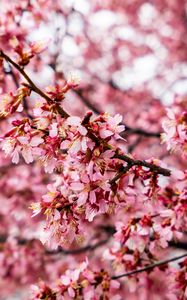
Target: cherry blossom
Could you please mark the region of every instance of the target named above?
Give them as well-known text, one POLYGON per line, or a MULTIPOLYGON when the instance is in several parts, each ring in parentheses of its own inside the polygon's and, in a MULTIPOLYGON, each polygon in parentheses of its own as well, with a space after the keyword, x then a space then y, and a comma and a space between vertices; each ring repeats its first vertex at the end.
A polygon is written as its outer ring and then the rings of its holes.
POLYGON ((46 0, 32 1, 10 1, 1 0, 0 37, 0 228, 0 286, 2 299, 13 299, 17 294, 19 299, 39 299, 64 300, 68 299, 113 300, 127 299, 132 300, 182 300, 187 298, 186 272, 187 218, 187 187, 186 153, 187 147, 186 74, 187 45, 186 14, 186 0, 176 1, 160 0, 149 2, 143 0, 121 1, 59 1, 46 0))

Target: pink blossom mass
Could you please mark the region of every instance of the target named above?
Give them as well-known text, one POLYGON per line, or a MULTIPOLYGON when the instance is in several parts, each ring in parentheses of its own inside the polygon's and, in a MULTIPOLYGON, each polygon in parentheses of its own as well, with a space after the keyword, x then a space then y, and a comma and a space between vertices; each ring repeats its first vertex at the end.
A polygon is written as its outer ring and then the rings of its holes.
POLYGON ((157 0, 153 1, 139 0, 79 0, 73 1, 63 0, 0 0, 0 300, 71 300, 187 300, 187 10, 187 0, 157 0))

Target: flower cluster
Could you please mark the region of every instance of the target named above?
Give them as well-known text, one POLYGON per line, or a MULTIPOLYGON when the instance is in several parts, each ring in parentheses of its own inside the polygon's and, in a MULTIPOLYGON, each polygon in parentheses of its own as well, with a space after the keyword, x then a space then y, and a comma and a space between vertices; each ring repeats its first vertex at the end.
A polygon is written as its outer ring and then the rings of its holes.
POLYGON ((7 94, 3 95, 0 104, 0 118, 3 118, 8 116, 11 114, 12 114, 17 111, 19 112, 23 110, 22 102, 24 98, 30 95, 30 90, 29 88, 24 86, 25 87, 20 87, 14 94, 12 93, 7 94))
POLYGON ((75 269, 71 270, 71 269, 66 270, 65 274, 61 275, 55 287, 51 288, 43 282, 40 282, 39 286, 33 285, 31 299, 33 300, 46 298, 48 299, 55 300, 76 299, 76 298, 89 300, 96 299, 102 299, 106 300, 111 299, 122 299, 118 290, 120 286, 120 282, 111 279, 107 271, 103 270, 97 271, 91 271, 88 265, 88 261, 86 261, 81 264, 75 269))
POLYGON ((183 80, 187 49, 185 41, 186 29, 184 20, 186 1, 175 1, 159 0, 148 3, 144 0, 120 1, 86 1, 84 5, 67 0, 11 1, 1 0, 0 39, 0 138, 2 150, 0 154, 0 286, 2 296, 6 298, 9 291, 24 288, 25 294, 22 299, 28 299, 28 284, 33 283, 31 299, 63 300, 67 299, 114 300, 124 299, 139 300, 183 300, 187 295, 186 280, 187 264, 185 260, 170 266, 170 262, 187 257, 187 252, 180 256, 175 248, 186 249, 187 216, 186 163, 185 165, 187 134, 186 97, 175 99, 164 122, 162 139, 166 142, 169 152, 160 144, 161 122, 165 113, 165 95, 160 95, 160 101, 154 97, 161 88, 172 87, 171 96, 176 92, 172 79, 183 80), (144 60, 158 61, 161 56, 162 66, 147 79, 139 74, 143 72, 144 60), (39 55, 46 47, 44 42, 29 42, 40 33, 51 36, 49 51, 39 55), (77 70, 83 79, 83 83, 76 91, 79 81, 73 74, 65 79, 70 70, 77 70), (106 12, 108 22, 101 22, 106 12), (86 113, 86 106, 94 112, 86 113), (138 75, 134 82, 133 71, 138 75), (124 63, 127 68, 124 76, 124 63), (148 12, 149 18, 144 17, 148 12))
POLYGON ((28 119, 25 119, 21 120, 17 120, 13 121, 14 128, 7 133, 5 138, 2 143, 2 148, 4 151, 6 155, 11 155, 12 159, 12 162, 17 164, 19 161, 19 156, 21 153, 26 163, 32 163, 35 155, 38 156, 41 154, 41 150, 38 146, 42 143, 43 143, 43 140, 39 134, 35 131, 31 127, 28 119))
POLYGON ((177 106, 176 109, 168 109, 167 113, 168 119, 164 121, 163 122, 162 127, 163 125, 164 132, 162 135, 162 141, 167 143, 167 149, 170 150, 174 151, 178 151, 185 157, 186 157, 187 151, 187 112, 185 111, 182 112, 177 110, 177 106))
POLYGON ((42 52, 46 49, 47 43, 42 41, 38 42, 33 42, 26 46, 24 46, 22 42, 21 44, 16 37, 13 37, 10 41, 10 43, 15 52, 16 53, 17 53, 19 57, 18 62, 19 65, 23 67, 27 65, 34 56, 42 52))
POLYGON ((26 162, 31 164, 36 157, 45 166, 45 171, 51 173, 55 171, 59 173, 60 177, 56 185, 49 186, 49 191, 47 195, 43 196, 42 202, 33 206, 35 213, 42 210, 47 217, 47 224, 45 228, 45 239, 55 245, 62 244, 66 241, 72 242, 76 234, 81 235, 81 220, 87 220, 91 223, 96 215, 107 213, 113 204, 113 193, 111 189, 110 179, 112 179, 122 164, 119 160, 113 158, 115 149, 114 147, 116 138, 120 138, 119 133, 124 129, 124 125, 119 125, 121 118, 118 114, 113 118, 108 115, 102 115, 94 120, 90 120, 91 116, 89 113, 82 119, 78 117, 69 117, 65 120, 59 116, 56 117, 53 107, 43 104, 34 111, 37 116, 41 112, 42 118, 30 121, 26 118, 21 120, 16 120, 12 122, 14 127, 6 134, 2 142, 2 147, 6 155, 11 155, 13 163, 18 164, 20 153, 26 162))

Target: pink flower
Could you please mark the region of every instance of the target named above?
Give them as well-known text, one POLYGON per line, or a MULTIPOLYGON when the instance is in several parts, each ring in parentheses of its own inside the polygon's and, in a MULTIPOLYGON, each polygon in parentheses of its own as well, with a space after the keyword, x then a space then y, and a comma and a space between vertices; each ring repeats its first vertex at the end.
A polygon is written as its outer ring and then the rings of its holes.
POLYGON ((77 128, 78 132, 82 135, 86 135, 87 133, 87 129, 82 125, 81 124, 82 121, 81 118, 73 116, 74 117, 68 117, 65 122, 66 125, 73 126, 77 128))
POLYGON ((52 202, 60 193, 61 192, 57 191, 56 187, 53 185, 52 184, 48 184, 47 187, 47 188, 49 191, 46 195, 42 196, 42 199, 46 202, 52 202))
POLYGON ((40 149, 37 147, 44 141, 41 137, 37 136, 32 137, 30 138, 26 136, 18 136, 18 137, 14 139, 11 137, 6 138, 4 139, 2 148, 5 152, 8 156, 8 154, 12 156, 12 162, 17 164, 19 161, 19 153, 21 153, 26 163, 30 163, 33 162, 33 157, 35 154, 38 155, 41 153, 40 149))
POLYGON ((47 43, 48 45, 49 41, 36 41, 38 42, 34 42, 30 43, 30 46, 32 54, 39 54, 44 51, 47 47, 47 43))
POLYGON ((101 138, 105 139, 106 138, 111 137, 109 136, 114 136, 116 138, 122 138, 119 135, 119 133, 125 130, 125 126, 123 125, 119 125, 122 121, 122 116, 121 116, 118 114, 117 114, 113 117, 112 117, 108 115, 104 115, 104 117, 106 120, 106 125, 105 123, 101 125, 101 129, 99 131, 101 138))
POLYGON ((182 152, 182 155, 186 156, 187 150, 187 113, 185 112, 180 113, 182 114, 176 114, 174 111, 175 107, 174 106, 173 110, 169 109, 167 109, 167 113, 168 119, 163 121, 162 126, 165 132, 162 135, 162 141, 167 143, 167 149, 170 150, 174 151, 176 150, 182 152))
POLYGON ((57 136, 58 134, 58 123, 56 122, 54 123, 52 123, 50 127, 51 127, 50 131, 49 132, 49 136, 52 137, 52 138, 57 136))
POLYGON ((173 236, 173 233, 171 228, 169 227, 171 226, 163 227, 159 224, 155 224, 154 223, 153 228, 156 233, 158 233, 159 238, 158 241, 159 245, 163 248, 166 248, 168 244, 168 241, 172 240, 173 236))
POLYGON ((68 286, 68 293, 70 297, 74 297, 75 295, 75 290, 78 286, 78 280, 81 273, 86 269, 88 265, 88 261, 87 260, 81 264, 80 265, 77 269, 73 270, 67 270, 65 274, 61 276, 60 280, 63 285, 68 286))

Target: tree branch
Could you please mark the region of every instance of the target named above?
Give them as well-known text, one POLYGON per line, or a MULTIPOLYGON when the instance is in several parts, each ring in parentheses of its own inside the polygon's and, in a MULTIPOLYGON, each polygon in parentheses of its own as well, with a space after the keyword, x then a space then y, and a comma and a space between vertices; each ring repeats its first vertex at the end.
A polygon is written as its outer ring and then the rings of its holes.
MULTIPOLYGON (((76 255, 89 251, 93 251, 108 242, 112 234, 111 232, 108 232, 108 236, 106 238, 101 240, 94 244, 89 244, 83 247, 82 247, 75 249, 71 249, 67 250, 61 247, 60 247, 56 250, 45 250, 45 254, 48 255, 64 254, 65 255, 76 255)), ((22 246, 26 245, 31 242, 37 239, 30 240, 23 238, 17 237, 16 240, 17 238, 18 245, 22 246)), ((8 237, 5 235, 1 235, 0 238, 0 243, 6 243, 8 237)))
POLYGON ((131 167, 136 165, 137 166, 142 166, 150 169, 150 171, 155 172, 164 176, 169 176, 171 175, 171 171, 169 169, 163 168, 154 164, 146 162, 145 160, 135 160, 130 157, 129 156, 116 153, 113 158, 117 158, 126 162, 131 166, 131 167))
POLYGON ((118 279, 120 278, 129 276, 146 271, 148 271, 154 269, 156 267, 158 267, 169 263, 183 258, 186 257, 187 257, 187 252, 184 254, 179 256, 173 257, 173 258, 161 261, 148 265, 142 268, 138 269, 122 274, 116 276, 112 276, 111 279, 116 280, 114 279, 118 279))
MULTIPOLYGON (((20 66, 15 62, 7 55, 1 50, 0 51, 0 57, 2 57, 19 71, 29 84, 31 89, 32 90, 46 100, 49 105, 50 103, 50 105, 54 103, 54 101, 40 89, 37 87, 28 75, 21 66, 20 66)), ((153 132, 148 132, 142 129, 138 128, 132 128, 124 124, 126 129, 125 132, 126 133, 131 134, 143 135, 143 136, 160 138, 160 134, 158 131, 157 133, 153 132)), ((83 96, 83 94, 80 89, 79 91, 75 91, 76 93, 91 110, 97 114, 99 114, 101 113, 99 109, 98 109, 92 104, 90 102, 87 98, 83 96)), ((62 116, 63 117, 68 117, 69 115, 63 108, 59 106, 59 112, 62 116)), ((124 133, 122 133, 122 137, 124 134, 124 133)))
POLYGON ((83 253, 89 251, 93 251, 97 248, 107 243, 108 242, 110 237, 107 238, 102 240, 92 245, 90 244, 80 248, 69 250, 68 250, 61 248, 57 249, 57 251, 53 251, 47 250, 46 253, 48 255, 52 255, 61 253, 67 255, 75 255, 83 253))
MULTIPOLYGON (((23 68, 22 68, 8 56, 1 50, 0 51, 0 57, 4 58, 4 59, 18 70, 23 76, 27 81, 29 84, 31 89, 45 99, 49 105, 54 104, 54 101, 49 97, 41 90, 37 87, 24 70, 23 68)), ((170 171, 161 167, 155 165, 147 162, 146 161, 136 160, 133 159, 128 156, 125 155, 115 154, 115 156, 113 157, 123 160, 127 162, 130 167, 128 167, 129 170, 131 166, 137 165, 142 166, 149 168, 151 171, 156 172, 165 176, 170 176, 170 171)), ((67 117, 70 115, 64 111, 62 107, 58 106, 58 111, 61 115, 63 117, 67 117)), ((138 131, 140 134, 141 130, 139 129, 132 129, 126 126, 126 129, 130 130, 137 133, 138 131)), ((114 177, 113 181, 116 180, 121 176, 119 173, 116 178, 118 178, 116 179, 114 177)), ((100 111, 96 110, 97 114, 98 113, 100 111)), ((124 171, 126 172, 126 168, 124 171)))
POLYGON ((132 166, 132 164, 129 164, 125 167, 121 168, 121 170, 116 174, 114 178, 109 181, 109 182, 111 185, 115 183, 117 180, 121 178, 121 176, 128 172, 132 166))
MULTIPOLYGON (((9 63, 9 66, 10 70, 8 71, 5 70, 5 74, 7 74, 11 75, 11 76, 16 88, 18 89, 19 87, 19 83, 15 74, 12 69, 12 67, 9 63)), ((29 108, 27 103, 27 99, 25 96, 23 99, 23 105, 25 113, 32 121, 33 117, 29 112, 29 108)))
MULTIPOLYGON (((0 57, 2 57, 3 58, 18 70, 26 80, 29 83, 31 90, 38 94, 47 101, 48 104, 50 105, 54 104, 54 101, 40 89, 37 87, 28 75, 24 70, 22 67, 21 67, 8 56, 1 50, 0 51, 0 57)), ((62 117, 67 117, 70 115, 66 112, 59 106, 59 113, 60 113, 62 117)))

